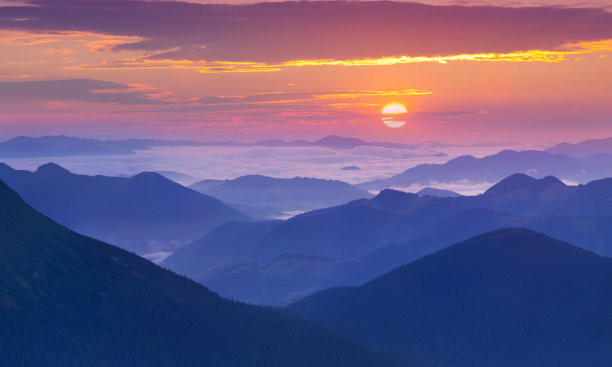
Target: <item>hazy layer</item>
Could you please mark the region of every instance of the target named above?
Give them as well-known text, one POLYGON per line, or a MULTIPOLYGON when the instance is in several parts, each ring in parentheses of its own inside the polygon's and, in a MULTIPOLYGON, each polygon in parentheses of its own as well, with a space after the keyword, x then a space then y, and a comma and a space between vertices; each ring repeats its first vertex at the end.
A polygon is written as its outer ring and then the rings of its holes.
MULTIPOLYGON (((340 180, 350 183, 357 183, 386 177, 396 174, 421 163, 442 163, 456 156, 468 154, 479 156, 491 154, 505 148, 520 148, 522 147, 462 147, 438 148, 434 151, 423 149, 415 150, 372 147, 360 147, 353 149, 331 149, 314 147, 302 148, 228 147, 159 147, 129 155, 117 156, 103 156, 51 157, 20 159, 7 159, 1 160, 17 169, 35 170, 39 165, 52 161, 74 172, 88 175, 131 176, 143 171, 173 171, 203 179, 220 179, 233 178, 249 174, 259 174, 277 177, 292 177, 299 176, 340 180), (356 166, 361 169, 341 169, 349 166, 356 166), (435 153, 444 153, 448 156, 435 156, 435 153)), ((460 192, 474 193, 474 184, 467 182, 444 186, 460 192)), ((480 184, 475 191, 480 191, 486 187, 480 184)), ((411 187, 409 191, 418 191, 419 187, 411 187)))

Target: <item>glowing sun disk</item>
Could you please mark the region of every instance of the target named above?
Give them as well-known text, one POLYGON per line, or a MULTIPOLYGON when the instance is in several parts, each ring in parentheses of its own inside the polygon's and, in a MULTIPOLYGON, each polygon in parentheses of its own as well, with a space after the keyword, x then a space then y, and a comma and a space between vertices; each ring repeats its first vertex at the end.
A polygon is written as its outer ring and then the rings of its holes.
POLYGON ((383 114, 398 114, 407 113, 407 111, 405 107, 401 105, 397 104, 392 104, 384 107, 382 111, 383 114))
POLYGON ((406 108, 402 105, 398 104, 391 104, 386 106, 382 110, 382 122, 387 126, 391 128, 398 128, 404 126, 405 122, 405 116, 407 112, 406 108))

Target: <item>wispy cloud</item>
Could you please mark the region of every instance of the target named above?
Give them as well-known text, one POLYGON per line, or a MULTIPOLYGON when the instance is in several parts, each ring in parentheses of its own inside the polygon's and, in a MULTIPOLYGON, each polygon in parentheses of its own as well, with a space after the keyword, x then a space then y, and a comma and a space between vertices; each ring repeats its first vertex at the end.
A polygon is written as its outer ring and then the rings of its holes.
POLYGON ((32 74, 16 73, 0 73, 0 78, 15 79, 22 79, 29 78, 33 76, 32 74))
POLYGON ((426 90, 408 89, 409 90, 389 91, 348 90, 313 91, 293 92, 269 92, 238 96, 225 96, 203 97, 192 100, 199 105, 230 105, 235 104, 244 105, 245 103, 262 104, 290 104, 303 102, 324 101, 352 100, 360 98, 377 97, 424 95, 432 94, 432 92, 426 90))
POLYGON ((102 103, 126 105, 166 105, 170 102, 152 98, 148 94, 151 90, 141 85, 132 85, 89 79, 72 79, 66 80, 27 81, 11 82, 0 82, 0 105, 9 106, 17 101, 21 103, 30 103, 34 101, 76 101, 92 103, 102 103))
MULTIPOLYGON (((70 79, 66 80, 25 81, 10 81, 0 82, 0 105, 9 110, 33 111, 33 107, 37 105, 48 112, 68 112, 74 107, 74 103, 100 105, 97 111, 103 114, 118 112, 110 106, 119 107, 122 114, 147 112, 153 107, 158 114, 184 114, 190 115, 205 114, 197 117, 198 125, 217 124, 228 126, 233 124, 242 125, 247 119, 251 126, 274 123, 289 122, 300 124, 333 124, 334 120, 357 121, 364 118, 369 118, 373 108, 377 111, 381 102, 390 97, 400 98, 431 95, 431 91, 417 89, 395 90, 331 90, 309 91, 272 91, 243 95, 213 96, 201 96, 181 99, 143 84, 126 84, 90 79, 70 79), (350 105, 350 111, 345 110, 350 105)), ((180 119, 174 115, 175 126, 181 126, 180 119)))
POLYGON ((506 53, 489 53, 459 54, 440 56, 399 56, 375 58, 351 59, 314 59, 294 60, 277 63, 255 62, 208 61, 204 60, 172 59, 165 52, 133 58, 107 60, 92 64, 78 64, 67 67, 71 69, 189 69, 198 71, 202 73, 233 73, 256 72, 270 72, 279 71, 290 68, 313 66, 383 66, 404 64, 431 63, 446 64, 452 62, 464 62, 468 61, 481 62, 560 62, 565 60, 570 56, 581 55, 604 51, 612 51, 612 39, 600 41, 584 42, 562 45, 553 50, 531 50, 506 53))
MULTIPOLYGON (((180 67, 197 68, 204 72, 269 71, 285 67, 309 65, 371 65, 420 62, 479 61, 558 61, 568 52, 587 52, 593 49, 593 42, 612 39, 612 14, 604 10, 550 7, 532 7, 528 8, 437 6, 403 2, 289 2, 225 5, 166 2, 56 0, 31 2, 31 6, 3 7, 0 28, 45 32, 69 31, 90 32, 119 36, 139 37, 136 41, 107 43, 101 47, 116 50, 140 50, 147 54, 141 58, 100 65, 107 67, 180 67), (575 45, 568 51, 565 45, 575 45), (213 64, 190 64, 204 62, 213 64)), ((601 46, 610 49, 610 43, 601 46)))

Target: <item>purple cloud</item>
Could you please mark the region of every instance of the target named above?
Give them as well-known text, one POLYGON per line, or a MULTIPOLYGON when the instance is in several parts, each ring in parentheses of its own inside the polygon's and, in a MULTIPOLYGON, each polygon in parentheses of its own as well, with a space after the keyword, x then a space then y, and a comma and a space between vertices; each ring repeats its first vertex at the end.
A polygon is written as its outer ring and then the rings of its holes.
POLYGON ((309 59, 339 59, 372 58, 387 56, 426 56, 489 52, 499 53, 533 49, 554 49, 567 43, 612 39, 612 14, 602 9, 539 7, 517 8, 489 7, 437 6, 403 2, 367 2, 337 1, 260 3, 245 5, 223 5, 176 2, 158 2, 82 0, 33 1, 30 6, 0 7, 0 28, 41 32, 58 31, 86 31, 115 35, 143 37, 143 41, 116 45, 115 50, 142 50, 150 53, 150 59, 275 62, 309 59))
POLYGON ((125 84, 89 79, 69 79, 67 80, 27 81, 13 82, 0 82, 0 98, 1 104, 11 105, 16 101, 20 102, 36 100, 47 101, 77 101, 93 103, 106 103, 124 105, 165 105, 169 102, 151 99, 147 94, 147 90, 135 89, 131 86, 125 84))

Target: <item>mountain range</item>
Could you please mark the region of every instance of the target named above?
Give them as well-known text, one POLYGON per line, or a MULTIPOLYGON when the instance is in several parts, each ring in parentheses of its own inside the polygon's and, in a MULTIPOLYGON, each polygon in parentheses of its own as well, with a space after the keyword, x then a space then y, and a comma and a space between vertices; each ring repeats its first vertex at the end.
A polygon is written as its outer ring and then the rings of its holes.
POLYGON ((445 145, 435 142, 429 142, 417 144, 408 144, 384 142, 368 142, 361 139, 344 137, 333 135, 328 136, 312 141, 301 140, 287 141, 276 139, 253 142, 218 141, 205 142, 184 140, 143 139, 108 140, 104 141, 100 140, 57 135, 36 137, 20 136, 0 143, 0 158, 17 158, 52 157, 78 155, 88 156, 93 155, 119 155, 132 154, 138 150, 145 150, 160 146, 201 146, 254 147, 258 146, 265 147, 318 147, 334 149, 350 149, 363 146, 408 149, 415 149, 422 148, 434 155, 443 153, 434 152, 431 148, 439 148, 445 145))
POLYGON ((250 220, 247 216, 226 205, 219 200, 192 190, 171 181, 156 173, 144 172, 129 178, 77 175, 53 163, 49 163, 39 167, 35 172, 15 170, 5 164, 0 164, 0 178, 21 195, 25 201, 39 211, 71 229, 87 235, 113 244, 153 259, 177 248, 201 236, 213 228, 226 222, 234 220, 250 220))
POLYGON ((592 180, 612 176, 612 155, 603 153, 597 155, 580 158, 574 158, 566 155, 534 150, 526 151, 519 151, 505 150, 495 154, 479 158, 471 156, 463 156, 452 159, 442 164, 420 164, 388 178, 361 183, 355 186, 365 190, 375 191, 387 188, 408 188, 414 185, 436 186, 441 183, 495 183, 514 173, 523 173, 540 178, 552 175, 562 179, 580 183, 585 183, 592 180))
POLYGON ((538 233, 522 229, 503 229, 475 237, 398 268, 359 287, 331 289, 314 295, 287 307, 289 312, 318 323, 409 362, 420 361, 422 365, 452 367, 478 367, 605 366, 610 362, 612 317, 612 259, 600 256, 538 233))
POLYGON ((285 213, 300 212, 343 204, 357 199, 370 198, 373 194, 341 181, 300 177, 288 178, 276 178, 259 175, 247 175, 231 180, 203 180, 188 186, 197 191, 220 199, 245 213, 253 218, 259 218, 270 219, 281 216, 285 213))
MULTIPOLYGON (((612 353, 612 178, 598 178, 612 170, 612 154, 607 154, 608 138, 573 144, 564 143, 544 151, 504 151, 484 158, 460 157, 443 164, 420 165, 388 179, 353 186, 344 182, 297 177, 290 180, 250 174, 233 180, 202 180, 186 188, 163 176, 190 182, 196 178, 173 171, 143 172, 132 177, 80 176, 50 162, 31 173, 0 164, 0 365, 15 366, 296 366, 533 367, 608 366, 612 353), (467 196, 434 187, 437 182, 496 182, 480 195, 467 196), (385 187, 409 188, 431 185, 414 194, 385 187), (270 218, 298 211, 303 212, 286 220, 270 218)), ((10 142, 36 157, 47 149, 89 150, 91 154, 131 154, 131 147, 150 147, 165 141, 131 140, 103 142, 63 137, 17 138, 10 142), (37 151, 39 142, 49 145, 37 151)), ((333 136, 313 142, 262 141, 263 146, 318 146, 333 149, 351 149, 370 142, 333 136)), ((201 143, 166 141, 169 145, 201 143)))
POLYGON ((612 153, 612 137, 608 138, 602 139, 591 139, 581 142, 573 144, 565 142, 556 145, 546 149, 547 152, 559 154, 563 154, 580 158, 581 157, 587 157, 595 154, 604 153, 612 153))
POLYGON ((98 367, 113 366, 169 366, 184 367, 207 366, 313 366, 397 366, 401 364, 320 327, 275 313, 270 310, 222 299, 199 284, 161 268, 142 258, 121 249, 76 233, 35 211, 4 183, 0 182, 0 318, 0 366, 34 366, 98 367))
POLYGON ((224 296, 260 304, 279 304, 303 297, 316 291, 330 287, 362 284, 394 268, 481 233, 510 226, 533 229, 606 256, 612 255, 612 178, 594 181, 586 185, 570 186, 553 177, 538 179, 522 174, 514 174, 499 182, 482 195, 438 198, 431 196, 420 196, 392 190, 383 190, 375 198, 358 200, 339 206, 308 212, 281 222, 229 223, 179 250, 164 261, 162 265, 202 283, 224 296), (204 259, 209 258, 215 259, 214 264, 204 259))
POLYGON ((97 140, 63 136, 45 136, 37 138, 22 136, 0 143, 0 157, 5 158, 27 158, 51 156, 87 155, 109 155, 132 154, 134 149, 140 148, 140 146, 115 142, 105 142, 97 140))

